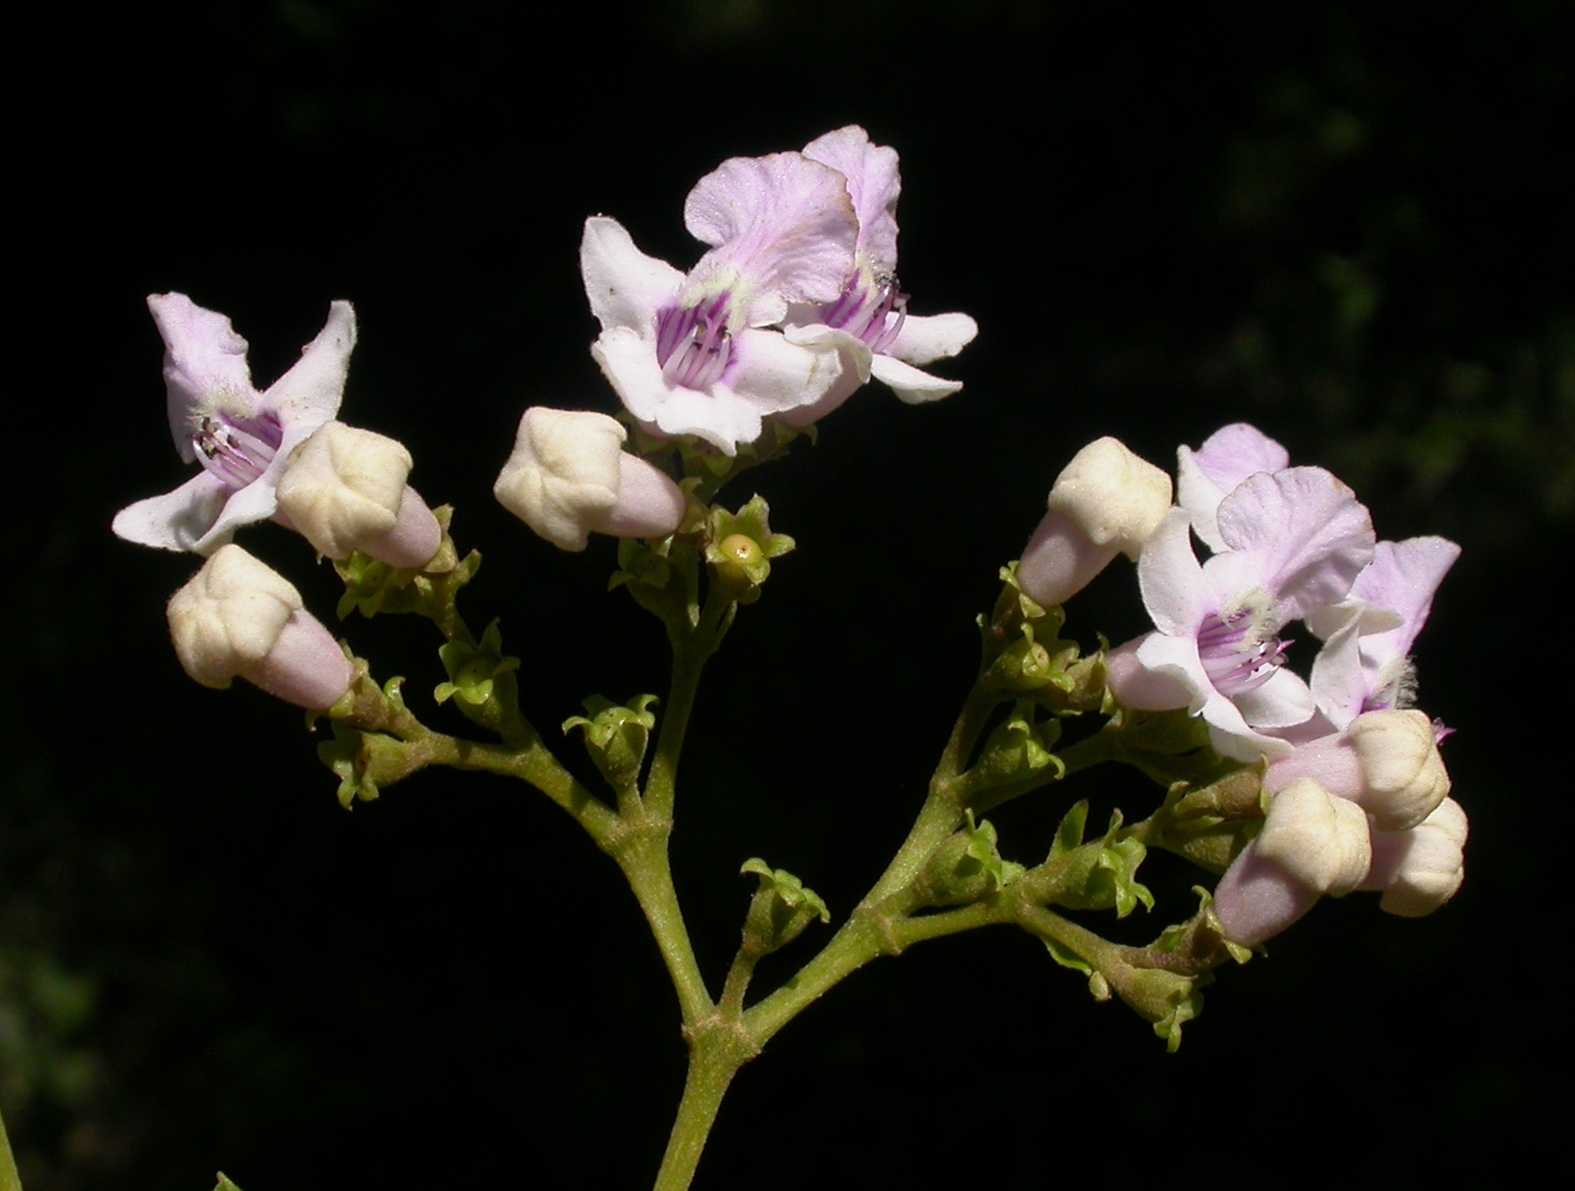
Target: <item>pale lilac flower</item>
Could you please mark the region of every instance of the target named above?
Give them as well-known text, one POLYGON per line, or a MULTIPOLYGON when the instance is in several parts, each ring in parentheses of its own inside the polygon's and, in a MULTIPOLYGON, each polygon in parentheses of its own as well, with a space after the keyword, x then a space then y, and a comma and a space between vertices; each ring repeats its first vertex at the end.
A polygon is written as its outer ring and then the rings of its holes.
POLYGON ((1288 646, 1279 635, 1288 623, 1343 598, 1374 553, 1374 536, 1368 512, 1340 480, 1318 467, 1251 473, 1216 505, 1214 532, 1222 549, 1200 565, 1190 542, 1191 517, 1186 509, 1173 509, 1146 544, 1138 564, 1143 600, 1158 630, 1112 653, 1109 679, 1114 695, 1127 706, 1149 708, 1184 707, 1207 720, 1213 745, 1221 754, 1245 761, 1287 755, 1293 746, 1269 732, 1303 724, 1317 709, 1306 682, 1283 665, 1288 646))
POLYGON ((684 494, 673 480, 648 461, 621 450, 628 432, 615 420, 600 413, 532 407, 521 417, 514 449, 495 482, 494 493, 498 500, 542 537, 568 552, 585 550, 591 531, 622 537, 659 538, 672 534, 682 522, 686 504, 684 494))
POLYGON ((790 303, 824 304, 836 300, 852 270, 858 224, 842 174, 794 152, 758 158, 731 158, 697 184, 685 203, 686 227, 711 248, 687 275, 639 251, 622 225, 601 215, 586 221, 581 250, 582 277, 591 306, 603 329, 591 351, 626 407, 641 423, 662 436, 695 435, 729 454, 760 435, 763 417, 815 404, 841 379, 844 366, 840 353, 830 345, 792 343, 773 327, 785 318, 790 303))
POLYGON ((202 470, 187 483, 166 495, 142 500, 122 510, 114 519, 113 531, 126 540, 162 548, 207 554, 228 541, 236 528, 275 515, 277 482, 295 448, 336 413, 342 398, 349 358, 356 341, 355 315, 349 302, 333 302, 324 329, 303 350, 301 359, 262 394, 253 387, 246 356, 247 344, 233 329, 227 316, 199 307, 184 294, 151 295, 147 301, 166 346, 164 365, 170 428, 181 459, 201 464, 202 470))
POLYGON ((1044 606, 1058 605, 1081 590, 1121 552, 1136 562, 1145 543, 1163 521, 1171 504, 1172 484, 1168 474, 1134 454, 1119 440, 1107 436, 1084 446, 1058 475, 1047 500, 1047 513, 1025 547, 1015 575, 1022 591, 1044 606))
POLYGON ((1420 537, 1398 542, 1378 542, 1372 563, 1357 577, 1346 600, 1313 613, 1308 626, 1326 641, 1312 668, 1311 685, 1322 715, 1336 728, 1342 728, 1367 711, 1409 707, 1415 694, 1415 678, 1409 652, 1428 618, 1435 591, 1460 554, 1460 546, 1442 537, 1420 537))
POLYGON ((897 226, 895 211, 901 187, 897 153, 890 147, 872 145, 863 127, 851 125, 819 137, 806 146, 803 155, 842 173, 858 219, 858 236, 853 266, 833 301, 793 306, 785 333, 795 343, 837 345, 849 366, 842 380, 816 402, 779 414, 776 420, 793 427, 807 426, 834 410, 873 375, 907 403, 935 401, 959 390, 962 383, 935 377, 917 367, 958 354, 977 334, 977 323, 964 313, 920 317, 907 313, 909 296, 901 290, 897 275, 897 226))
POLYGON ((184 670, 196 681, 211 688, 225 689, 239 676, 284 700, 314 710, 326 710, 346 693, 354 677, 353 665, 323 625, 305 610, 298 590, 283 577, 239 547, 232 544, 219 547, 194 577, 170 599, 167 612, 173 643, 184 670))

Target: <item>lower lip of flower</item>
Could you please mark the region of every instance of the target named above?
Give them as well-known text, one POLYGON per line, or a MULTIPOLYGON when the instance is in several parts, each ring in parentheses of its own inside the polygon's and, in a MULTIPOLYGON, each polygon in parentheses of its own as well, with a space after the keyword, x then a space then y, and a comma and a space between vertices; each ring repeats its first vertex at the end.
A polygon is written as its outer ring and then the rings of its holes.
POLYGON ((732 357, 732 341, 727 326, 730 291, 723 292, 688 309, 670 305, 658 313, 656 355, 665 379, 674 386, 704 391, 722 378, 732 357))
POLYGON ((1252 616, 1244 612, 1226 621, 1217 614, 1209 614, 1198 632, 1198 649, 1203 668, 1218 692, 1230 698, 1255 690, 1265 684, 1284 663, 1290 644, 1275 636, 1259 641, 1252 632, 1252 616))
POLYGON ((865 275, 854 276, 838 299, 820 308, 820 316, 825 325, 842 330, 857 337, 876 354, 883 354, 896 339, 905 321, 909 296, 900 291, 895 277, 867 285, 865 275))
POLYGON ((283 438, 283 428, 276 414, 269 410, 256 417, 234 416, 218 411, 203 416, 191 434, 191 441, 201 465, 231 492, 238 491, 258 479, 273 461, 283 438))

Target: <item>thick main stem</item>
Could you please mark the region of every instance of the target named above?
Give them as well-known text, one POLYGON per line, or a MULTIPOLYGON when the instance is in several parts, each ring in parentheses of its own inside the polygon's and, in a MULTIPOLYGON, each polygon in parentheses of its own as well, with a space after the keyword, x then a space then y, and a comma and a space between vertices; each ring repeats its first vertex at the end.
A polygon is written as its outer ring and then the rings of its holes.
POLYGON ((729 1024, 714 1018, 703 1031, 691 1036, 690 1064, 682 1097, 666 1152, 652 1191, 686 1191, 692 1180, 722 1100, 736 1072, 755 1052, 729 1024))

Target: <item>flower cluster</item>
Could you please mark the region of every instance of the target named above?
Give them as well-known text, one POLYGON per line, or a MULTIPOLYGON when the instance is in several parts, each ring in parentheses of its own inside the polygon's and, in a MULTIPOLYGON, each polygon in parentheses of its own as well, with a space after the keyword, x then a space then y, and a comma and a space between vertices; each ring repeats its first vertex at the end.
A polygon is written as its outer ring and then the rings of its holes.
POLYGON ((602 215, 586 220, 580 260, 587 298, 603 329, 591 351, 632 417, 658 436, 698 436, 729 456, 761 435, 766 417, 799 429, 832 412, 873 375, 910 403, 935 400, 958 390, 961 384, 934 377, 917 367, 958 353, 978 332, 968 315, 910 316, 896 273, 898 158, 893 148, 873 145, 862 128, 849 126, 819 137, 800 151, 728 160, 697 183, 684 204, 685 225, 709 249, 687 273, 639 251, 621 224, 602 215))
POLYGON ((263 393, 252 386, 246 343, 225 315, 200 307, 184 294, 151 295, 147 301, 165 345, 164 369, 170 430, 182 460, 202 466, 197 475, 170 493, 136 502, 119 512, 112 523, 116 535, 139 544, 209 556, 201 571, 169 601, 169 622, 177 654, 190 676, 207 686, 227 687, 237 675, 290 702, 323 711, 345 693, 351 680, 351 666, 327 630, 305 610, 298 592, 288 581, 230 542, 237 529, 269 518, 302 535, 322 555, 340 561, 357 551, 394 568, 419 569, 433 562, 444 536, 436 517, 407 480, 413 461, 407 449, 392 439, 336 421, 356 336, 355 314, 349 302, 333 302, 325 328, 303 349, 301 359, 263 393))
MULTIPOLYGON (((862 127, 849 126, 819 137, 800 151, 730 159, 699 181, 684 202, 685 227, 709 249, 687 273, 639 251, 623 225, 603 215, 587 219, 579 255, 586 296, 602 330, 590 350, 634 422, 653 437, 697 439, 727 457, 760 438, 769 422, 800 431, 836 409, 873 376, 909 403, 933 401, 957 391, 962 384, 933 376, 918 367, 958 353, 978 332, 968 315, 911 316, 897 277, 898 157, 892 148, 872 144, 862 127)), ((625 432, 601 415, 531 408, 522 417, 515 450, 494 488, 500 501, 543 537, 566 550, 584 549, 589 532, 663 538, 682 522, 684 503, 668 478, 621 448, 625 432)))
POLYGON ((1081 587, 1120 550, 1136 557, 1142 597, 1155 629, 1107 654, 1109 691, 1122 706, 1139 711, 1184 710, 1202 719, 1217 753, 1248 764, 1264 762, 1267 811, 1262 831, 1238 855, 1219 883, 1214 908, 1232 941, 1253 946, 1288 926, 1321 896, 1363 889, 1382 891, 1382 908, 1408 917, 1430 913, 1460 886, 1466 826, 1437 747, 1446 731, 1409 706, 1416 690, 1409 651, 1428 616, 1434 593, 1460 550, 1437 536, 1378 542, 1368 511, 1345 484, 1320 467, 1291 467, 1286 449, 1248 424, 1223 427, 1198 449, 1178 449, 1177 506, 1169 509, 1169 479, 1110 439, 1086 447, 1057 482, 1045 522, 1025 550, 1018 574, 1025 592, 1042 602, 1060 602, 1081 587), (1306 680, 1287 664, 1291 644, 1285 630, 1298 620, 1322 643, 1306 680), (1194 551, 1194 537, 1211 551, 1201 563, 1194 551))

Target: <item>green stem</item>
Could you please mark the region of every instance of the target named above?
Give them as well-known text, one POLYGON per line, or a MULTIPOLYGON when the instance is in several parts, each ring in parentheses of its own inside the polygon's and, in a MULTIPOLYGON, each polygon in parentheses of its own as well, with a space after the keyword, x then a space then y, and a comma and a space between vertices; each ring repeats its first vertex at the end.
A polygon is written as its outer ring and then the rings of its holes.
POLYGON ((618 862, 650 926, 679 999, 684 1027, 689 1030, 714 1011, 686 928, 672 878, 667 846, 671 820, 660 820, 648 813, 641 818, 622 821, 612 837, 602 845, 618 862))
POLYGON ((645 789, 645 803, 652 813, 668 818, 672 817, 676 795, 676 779, 679 760, 695 700, 702 671, 713 649, 703 647, 692 634, 681 641, 675 640, 671 682, 666 706, 662 709, 661 724, 654 754, 645 789))
POLYGON ((708 589, 703 606, 693 613, 693 625, 669 624, 669 637, 673 652, 673 666, 667 703, 661 718, 657 742, 645 789, 645 803, 652 813, 671 819, 675 803, 677 769, 704 666, 717 649, 731 625, 737 605, 712 583, 708 589))
POLYGON ((718 1009, 724 1016, 734 1020, 741 1020, 743 1013, 743 1000, 753 976, 757 960, 741 948, 737 954, 727 974, 722 994, 718 1002, 718 1009))
POLYGON ((883 953, 900 949, 883 928, 886 924, 878 916, 861 906, 816 956, 807 963, 785 984, 744 1013, 744 1023, 757 1046, 762 1046, 800 1012, 851 973, 883 953))
POLYGON ((685 1191, 690 1185, 722 1100, 737 1070, 757 1052, 738 1032, 736 1024, 717 1018, 691 1037, 690 1062, 682 1097, 666 1152, 652 1191, 685 1191))
POLYGON ((3 1121, 0 1118, 0 1191, 21 1191, 21 1183, 3 1121))
POLYGON ((1065 776, 1073 773, 1114 759, 1120 752, 1118 733, 1107 727, 1057 753, 1065 767, 1065 776))

